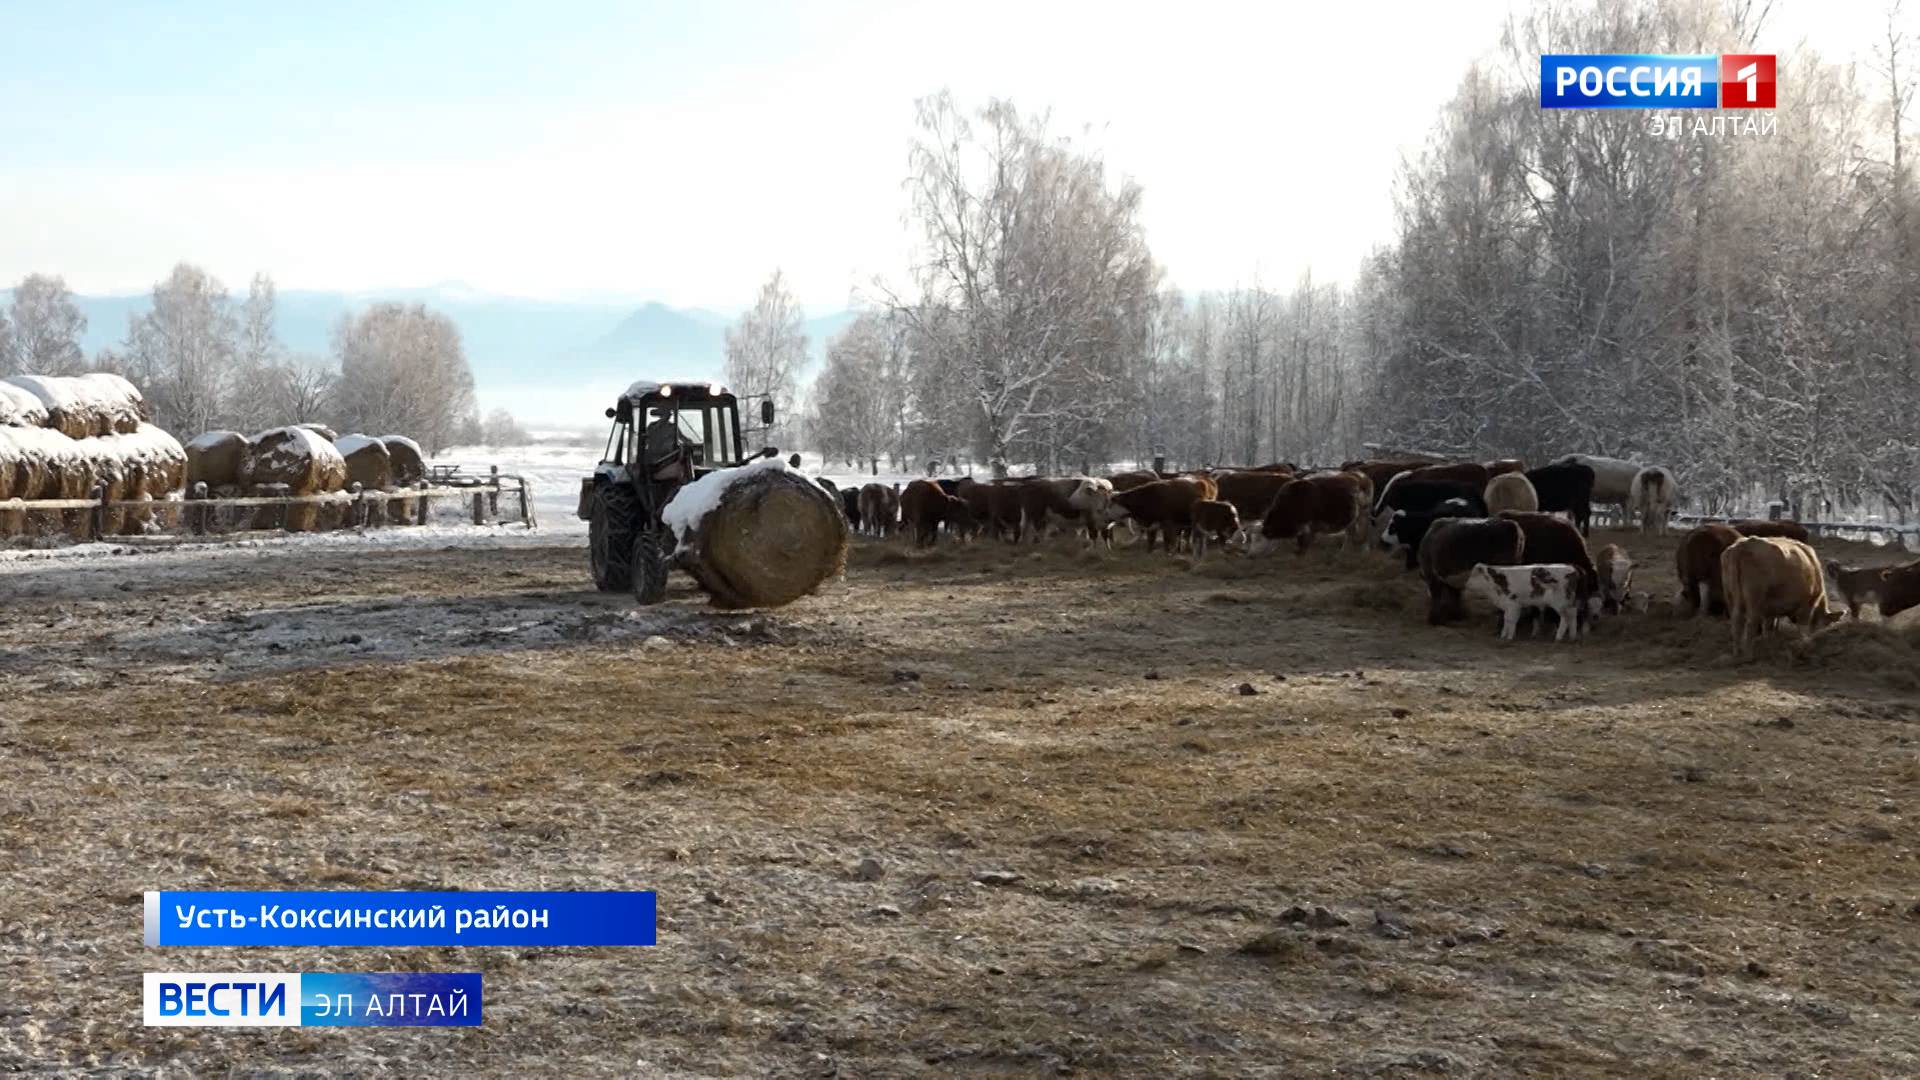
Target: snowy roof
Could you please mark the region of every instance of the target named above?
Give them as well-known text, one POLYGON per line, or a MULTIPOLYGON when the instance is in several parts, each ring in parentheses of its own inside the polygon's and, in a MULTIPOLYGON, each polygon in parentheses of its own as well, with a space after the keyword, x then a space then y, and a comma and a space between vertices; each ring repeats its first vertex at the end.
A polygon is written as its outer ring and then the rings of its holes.
POLYGON ((647 380, 638 380, 629 385, 622 397, 629 399, 637 399, 656 394, 665 397, 680 395, 697 398, 711 397, 728 394, 728 389, 717 383, 688 381, 664 383, 647 380))
POLYGON ((717 507, 730 487, 759 471, 792 471, 786 459, 777 457, 760 458, 741 466, 713 471, 678 490, 662 510, 662 522, 679 541, 684 541, 686 533, 700 522, 703 517, 717 507))

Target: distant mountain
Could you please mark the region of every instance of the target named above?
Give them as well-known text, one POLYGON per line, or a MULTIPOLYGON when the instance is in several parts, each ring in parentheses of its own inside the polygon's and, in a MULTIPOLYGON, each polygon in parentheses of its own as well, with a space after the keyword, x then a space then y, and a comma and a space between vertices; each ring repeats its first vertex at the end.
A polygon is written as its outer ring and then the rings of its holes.
MULTIPOLYGON (((655 302, 636 305, 610 300, 548 301, 489 294, 458 282, 423 288, 362 291, 281 290, 277 295, 276 331, 290 352, 329 355, 333 330, 341 318, 382 300, 422 303, 452 319, 460 329, 483 408, 505 406, 526 422, 573 423, 584 413, 595 418, 621 387, 638 378, 719 378, 723 367, 725 330, 737 317, 699 308, 682 309, 655 302)), ((76 302, 89 321, 81 343, 89 354, 125 342, 130 317, 150 309, 149 294, 76 296, 76 302)), ((800 381, 810 381, 830 339, 856 317, 853 311, 839 311, 806 320, 811 360, 800 381)))

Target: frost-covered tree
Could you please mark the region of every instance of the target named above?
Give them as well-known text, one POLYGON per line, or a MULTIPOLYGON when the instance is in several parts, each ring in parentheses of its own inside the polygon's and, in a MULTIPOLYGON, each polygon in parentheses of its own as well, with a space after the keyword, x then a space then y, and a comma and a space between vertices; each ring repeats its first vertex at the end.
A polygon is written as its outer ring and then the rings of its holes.
POLYGON ((30 273, 14 289, 7 321, 11 322, 13 363, 24 372, 46 375, 70 375, 85 369, 84 353, 79 342, 88 324, 62 277, 30 273))
POLYGON ((334 352, 340 367, 333 408, 340 427, 377 435, 397 434, 412 437, 431 453, 454 443, 462 420, 474 411, 474 382, 457 327, 445 316, 420 305, 382 301, 353 316, 343 316, 334 333, 334 352))
POLYGON ((131 317, 124 359, 130 378, 143 389, 154 410, 155 422, 168 430, 192 435, 223 425, 230 419, 227 409, 238 369, 238 323, 227 293, 219 281, 197 267, 183 263, 153 289, 150 310, 131 317))
POLYGON ((789 291, 782 273, 777 269, 762 287, 753 307, 727 330, 725 340, 725 383, 742 401, 751 403, 750 416, 757 422, 758 399, 771 398, 776 405, 775 427, 762 435, 766 444, 780 446, 791 440, 799 375, 807 361, 808 340, 804 330, 804 311, 789 291))
POLYGON ((829 342, 824 366, 812 386, 810 413, 814 447, 830 461, 843 461, 877 473, 881 457, 897 461, 906 454, 908 386, 906 327, 899 321, 881 313, 865 311, 829 342))

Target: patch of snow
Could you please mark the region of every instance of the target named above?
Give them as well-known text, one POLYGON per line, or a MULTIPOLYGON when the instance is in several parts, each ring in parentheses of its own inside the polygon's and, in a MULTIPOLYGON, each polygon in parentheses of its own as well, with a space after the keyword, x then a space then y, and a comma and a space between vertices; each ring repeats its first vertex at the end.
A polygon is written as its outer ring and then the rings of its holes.
POLYGON ((766 471, 793 472, 785 458, 777 457, 760 458, 736 468, 716 470, 678 490, 662 510, 662 523, 671 531, 677 542, 683 542, 688 532, 696 526, 702 518, 717 507, 728 490, 734 485, 759 472, 766 471))
POLYGON ((379 443, 384 447, 384 440, 356 433, 343 436, 334 441, 335 448, 345 457, 350 456, 367 446, 379 443))
POLYGON ((660 383, 648 380, 637 380, 628 386, 623 396, 636 398, 656 392, 660 387, 660 383))
POLYGON ((212 449, 227 439, 233 437, 245 438, 240 433, 228 430, 217 429, 205 432, 195 437, 186 444, 184 448, 203 451, 212 449))
POLYGON ((5 381, 34 395, 47 410, 60 409, 71 411, 89 410, 106 413, 137 411, 143 399, 139 391, 123 377, 108 373, 92 373, 79 376, 54 376, 20 375, 8 377, 5 381))
POLYGON ((0 425, 41 427, 48 421, 48 415, 46 408, 37 395, 25 388, 5 381, 0 381, 0 425))
POLYGON ((418 457, 424 462, 427 458, 419 443, 409 437, 400 435, 388 435, 380 438, 383 443, 390 446, 396 443, 411 449, 414 453, 418 457))

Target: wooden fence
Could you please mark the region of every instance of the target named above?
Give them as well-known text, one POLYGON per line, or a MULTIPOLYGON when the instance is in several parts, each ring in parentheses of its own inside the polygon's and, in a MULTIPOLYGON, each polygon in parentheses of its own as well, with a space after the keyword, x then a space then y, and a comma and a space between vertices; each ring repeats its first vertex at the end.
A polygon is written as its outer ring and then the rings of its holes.
POLYGON ((469 520, 477 526, 517 521, 530 529, 537 526, 531 485, 524 476, 500 472, 495 466, 485 474, 465 474, 443 470, 414 486, 390 490, 362 489, 357 483, 344 491, 307 495, 286 494, 286 485, 263 485, 268 494, 230 497, 209 497, 202 482, 181 497, 158 500, 108 499, 104 487, 96 486, 87 499, 0 500, 0 513, 67 512, 65 531, 81 540, 109 539, 111 511, 150 515, 160 523, 160 532, 203 536, 220 530, 218 523, 223 511, 278 507, 278 513, 252 516, 253 531, 288 529, 288 508, 299 506, 341 506, 340 529, 384 525, 429 524, 434 500, 458 500, 470 507, 469 520), (388 512, 395 501, 401 503, 402 521, 388 512), (502 500, 516 517, 501 517, 502 500))

